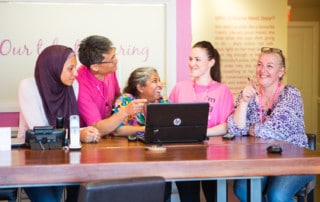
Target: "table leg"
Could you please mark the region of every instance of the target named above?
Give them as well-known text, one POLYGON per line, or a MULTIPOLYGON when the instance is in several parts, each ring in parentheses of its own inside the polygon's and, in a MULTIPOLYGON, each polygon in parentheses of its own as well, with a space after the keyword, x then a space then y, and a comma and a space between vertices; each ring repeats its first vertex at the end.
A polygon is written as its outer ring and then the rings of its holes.
POLYGON ((261 177, 252 177, 247 180, 248 181, 247 186, 247 190, 251 190, 248 193, 247 197, 249 198, 248 202, 261 202, 262 200, 262 196, 261 177))
POLYGON ((217 179, 217 202, 226 202, 227 200, 227 180, 222 178, 223 179, 217 179))
POLYGON ((262 194, 261 179, 263 178, 251 178, 250 183, 251 187, 250 185, 250 190, 251 196, 250 194, 250 199, 252 202, 255 201, 255 202, 262 201, 262 194))

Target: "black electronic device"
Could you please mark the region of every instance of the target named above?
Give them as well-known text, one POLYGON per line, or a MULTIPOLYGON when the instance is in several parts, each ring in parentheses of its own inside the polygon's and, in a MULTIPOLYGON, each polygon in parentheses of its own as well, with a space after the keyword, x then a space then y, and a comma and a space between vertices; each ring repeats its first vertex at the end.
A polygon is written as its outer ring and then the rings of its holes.
POLYGON ((270 153, 280 153, 278 154, 282 153, 282 149, 281 146, 277 145, 272 145, 267 147, 267 152, 270 153))
POLYGON ((129 142, 133 142, 137 141, 137 139, 136 135, 130 135, 127 137, 129 142))
POLYGON ((207 127, 208 121, 209 103, 205 102, 195 102, 191 103, 170 103, 172 104, 156 103, 148 104, 147 109, 147 115, 146 122, 145 131, 143 136, 136 134, 138 139, 146 143, 149 143, 161 145, 164 143, 175 143, 198 142, 202 142, 207 140, 207 127))
POLYGON ((64 129, 56 129, 51 126, 35 126, 32 131, 31 129, 26 131, 26 146, 31 148, 33 150, 51 150, 62 149, 65 144, 65 138, 66 130, 64 129))
POLYGON ((227 133, 221 137, 224 139, 231 140, 235 138, 235 135, 233 134, 227 133))

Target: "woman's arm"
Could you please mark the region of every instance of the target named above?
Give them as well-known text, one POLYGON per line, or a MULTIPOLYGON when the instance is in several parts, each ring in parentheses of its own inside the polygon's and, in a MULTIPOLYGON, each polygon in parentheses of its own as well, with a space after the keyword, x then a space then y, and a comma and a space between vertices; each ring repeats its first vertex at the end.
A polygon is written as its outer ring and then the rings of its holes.
POLYGON ((133 126, 129 125, 125 125, 115 130, 113 133, 114 136, 127 136, 136 134, 136 132, 141 131, 139 132, 144 132, 145 130, 145 126, 137 126, 139 125, 133 126))
MULTIPOLYGON (((127 116, 120 120, 122 121, 115 126, 117 126, 115 130, 114 130, 112 134, 116 136, 126 136, 133 135, 137 132, 140 131, 144 131, 145 127, 146 126, 141 126, 145 124, 144 116, 141 112, 138 116, 135 112, 134 115, 127 116)), ((113 110, 114 114, 111 117, 121 116, 121 114, 124 110, 132 105, 140 99, 136 99, 130 94, 124 94, 116 99, 113 110)))
POLYGON ((255 99, 256 97, 256 92, 252 85, 249 85, 245 87, 238 98, 238 101, 237 106, 233 114, 233 120, 235 124, 236 124, 238 128, 243 129, 246 127, 247 117, 247 112, 249 103, 251 99, 255 99))
POLYGON ((217 125, 207 129, 207 136, 216 136, 223 135, 227 133, 227 125, 226 123, 222 123, 222 124, 217 125))
POLYGON ((234 112, 228 118, 227 123, 228 131, 232 134, 240 136, 249 134, 248 133, 250 121, 249 119, 248 121, 248 116, 250 115, 250 111, 248 115, 248 110, 253 107, 254 100, 248 99, 243 99, 243 90, 238 96, 236 102, 236 106, 234 112))
POLYGON ((45 114, 40 96, 35 82, 34 78, 29 78, 21 81, 19 85, 18 91, 19 105, 20 109, 19 126, 19 130, 18 137, 22 139, 24 139, 25 134, 26 130, 31 129, 35 126, 48 126, 49 124, 45 115, 45 114))

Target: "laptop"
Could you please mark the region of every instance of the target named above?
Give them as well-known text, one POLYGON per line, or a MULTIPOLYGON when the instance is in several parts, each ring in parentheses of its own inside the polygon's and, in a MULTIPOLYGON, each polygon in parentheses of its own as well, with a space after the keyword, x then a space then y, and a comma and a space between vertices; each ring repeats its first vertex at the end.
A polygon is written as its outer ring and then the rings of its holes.
POLYGON ((12 137, 11 140, 11 145, 12 149, 14 147, 24 147, 25 145, 25 140, 23 139, 21 139, 17 137, 12 137))
POLYGON ((209 104, 204 102, 200 102, 194 103, 177 103, 163 104, 157 103, 148 104, 147 109, 146 124, 145 131, 143 135, 137 135, 138 139, 148 144, 177 143, 202 142, 207 139, 207 130, 208 118, 209 104))
POLYGON ((19 131, 18 127, 11 127, 11 148, 18 147, 23 147, 25 144, 25 139, 23 138, 18 138, 18 129, 19 131))

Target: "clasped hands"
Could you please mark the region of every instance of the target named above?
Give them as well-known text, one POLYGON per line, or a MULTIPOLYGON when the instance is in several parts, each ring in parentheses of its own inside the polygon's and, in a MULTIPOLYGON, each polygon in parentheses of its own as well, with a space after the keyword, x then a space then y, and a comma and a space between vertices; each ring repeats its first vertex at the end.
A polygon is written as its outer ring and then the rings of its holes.
POLYGON ((92 126, 87 126, 89 127, 81 128, 80 133, 80 138, 81 142, 88 143, 96 143, 100 141, 101 137, 101 135, 97 128, 96 128, 92 126))

